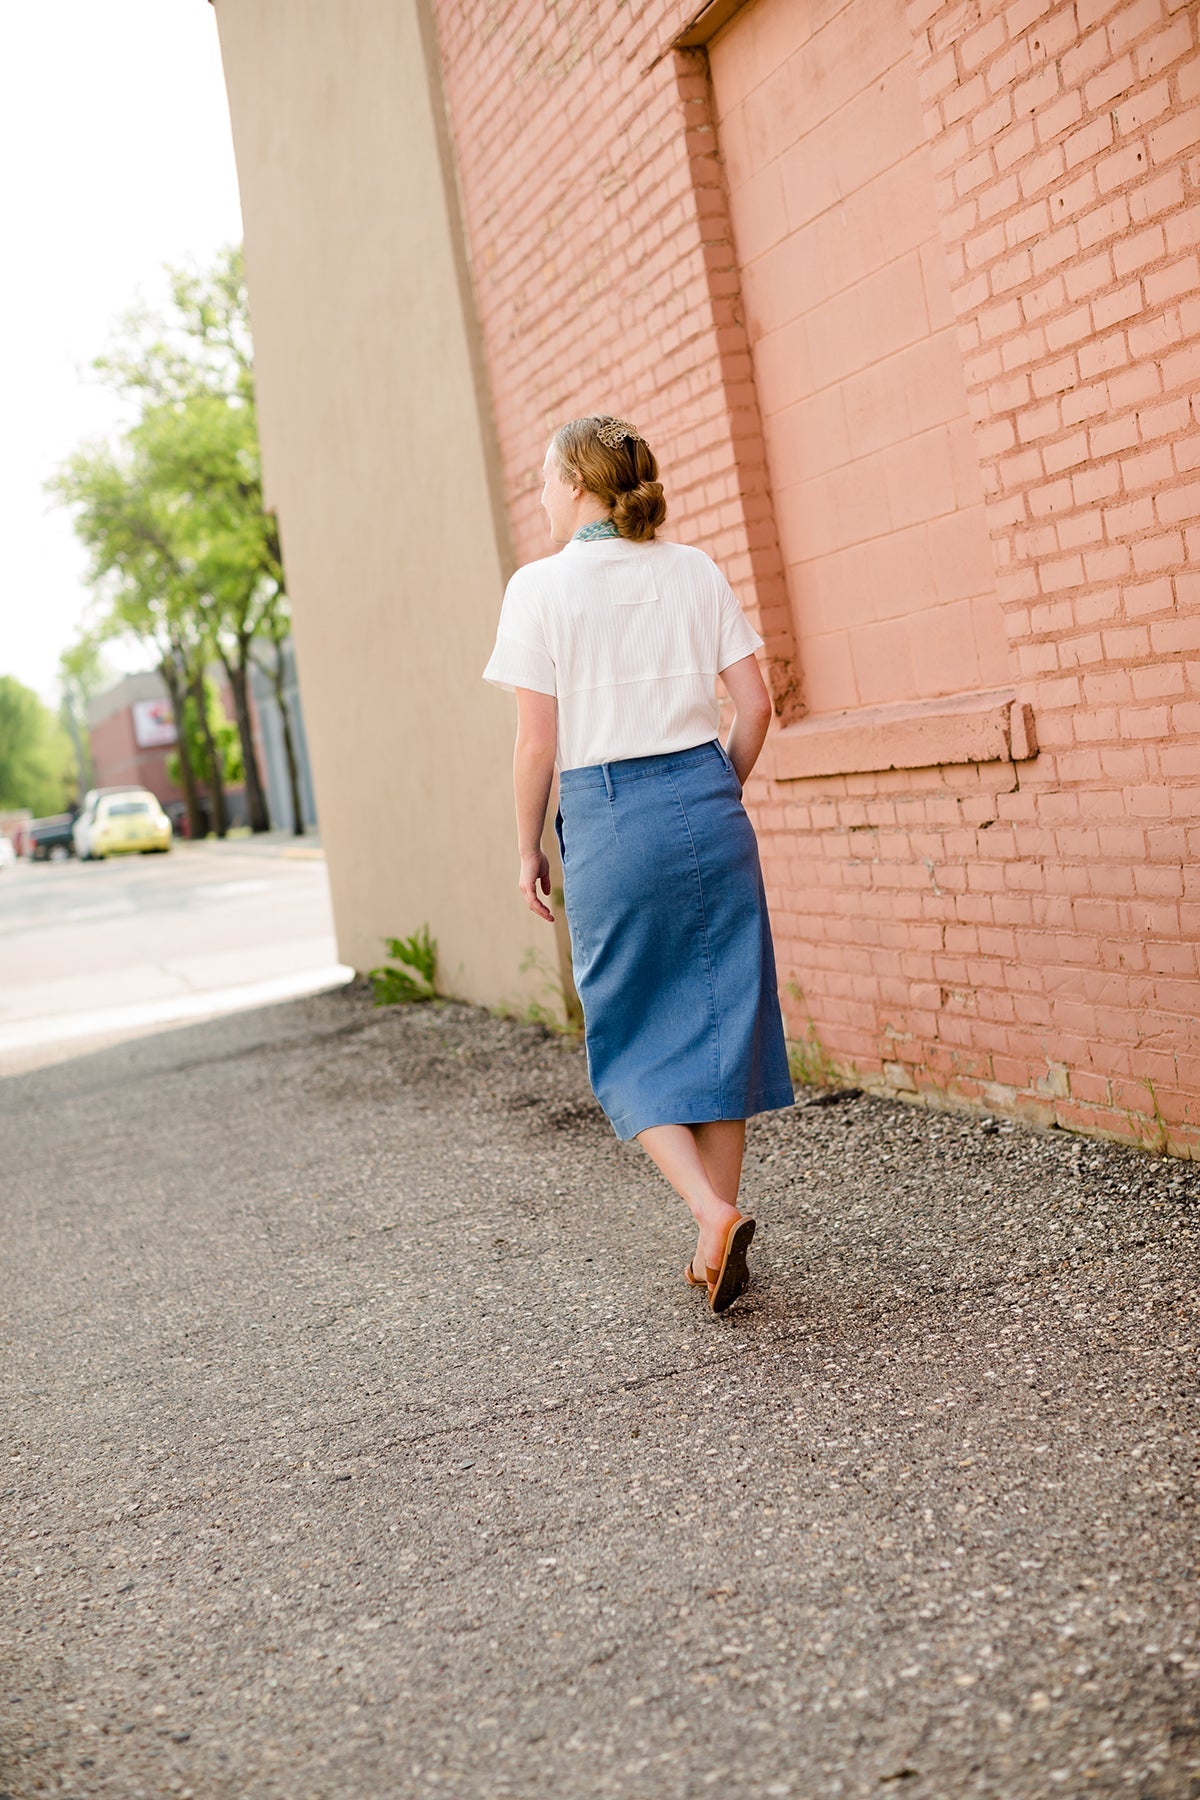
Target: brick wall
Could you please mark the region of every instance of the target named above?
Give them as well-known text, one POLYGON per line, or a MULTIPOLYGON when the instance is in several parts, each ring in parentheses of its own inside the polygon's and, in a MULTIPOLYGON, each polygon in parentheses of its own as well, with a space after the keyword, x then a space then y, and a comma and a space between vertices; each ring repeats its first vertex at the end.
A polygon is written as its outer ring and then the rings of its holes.
MULTIPOLYGON (((1197 264, 1200 157, 1196 9, 1164 0, 1120 4, 910 0, 907 15, 966 392, 982 476, 998 598, 1022 699, 1033 704, 1041 750, 1035 761, 994 760, 783 781, 769 755, 749 788, 772 901, 791 1028, 813 1064, 919 1097, 999 1107, 1188 1153, 1200 1151, 1200 1053, 1195 1045, 1200 641, 1197 547, 1197 264)), ((517 555, 524 561, 547 550, 537 502, 538 469, 552 425, 582 408, 607 407, 635 418, 662 456, 675 534, 700 543, 722 563, 767 637, 780 726, 800 732, 802 677, 776 526, 788 499, 772 489, 704 52, 668 49, 696 6, 527 0, 435 0, 463 212, 517 555)), ((841 0, 788 0, 817 31, 844 9, 841 0)))
POLYGON ((1011 793, 995 795, 987 836, 971 845, 954 929, 976 1004, 994 994, 1003 1030, 970 1035, 998 1080, 1025 1093, 1049 1086, 1062 1119, 1193 1148, 1200 1142, 1200 1063, 1195 1028, 1200 897, 1200 581, 1195 566, 1200 544, 1200 267, 1200 43, 1195 6, 1182 0, 914 2, 909 9, 965 373, 984 475, 999 593, 1025 690, 1034 701, 1041 754, 1011 793))
POLYGON ((755 0, 711 44, 710 67, 757 386, 804 684, 809 710, 823 712, 986 689, 1011 680, 1010 655, 997 605, 980 470, 972 433, 909 30, 902 0, 847 0, 818 25, 816 8, 789 0, 755 0))
POLYGON ((704 53, 662 53, 694 9, 683 0, 655 0, 637 10, 604 0, 581 4, 434 0, 470 258, 484 342, 517 560, 526 562, 550 550, 538 501, 546 442, 558 422, 598 408, 633 418, 660 454, 673 534, 704 544, 739 588, 763 636, 779 717, 796 717, 802 704, 722 174, 717 158, 704 53))
POLYGON ((89 728, 89 736, 97 786, 141 785, 150 790, 163 803, 181 798, 181 792, 166 774, 167 749, 139 748, 135 739, 132 708, 127 705, 89 728))

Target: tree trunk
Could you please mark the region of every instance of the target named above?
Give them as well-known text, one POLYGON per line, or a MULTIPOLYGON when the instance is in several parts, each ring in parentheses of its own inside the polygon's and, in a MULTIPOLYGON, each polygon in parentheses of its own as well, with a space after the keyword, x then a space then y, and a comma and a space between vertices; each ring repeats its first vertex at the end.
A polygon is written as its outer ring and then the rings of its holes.
POLYGON ((254 833, 269 831, 271 825, 264 787, 258 763, 250 709, 248 673, 248 647, 239 643, 238 652, 240 661, 236 662, 222 654, 222 662, 229 680, 241 747, 244 773, 248 824, 254 833))
POLYGON ((216 837, 223 839, 227 836, 228 828, 223 769, 217 745, 213 737, 208 712, 203 669, 192 678, 191 691, 197 710, 199 726, 204 740, 212 774, 213 825, 216 837))
POLYGON ((67 729, 71 740, 76 762, 80 799, 94 784, 94 767, 91 755, 89 737, 86 724, 86 704, 77 708, 75 695, 69 687, 64 686, 62 709, 67 729), (85 723, 79 722, 81 712, 85 723))
POLYGON ((275 639, 275 667, 272 679, 274 695, 280 713, 288 775, 292 815, 292 832, 294 836, 303 836, 305 828, 299 786, 297 763, 288 707, 284 692, 285 665, 283 640, 275 639))
POLYGON ((161 660, 160 667, 171 701, 176 731, 176 744, 181 780, 184 791, 189 838, 196 842, 203 834, 199 800, 195 775, 188 753, 184 716, 185 695, 173 657, 168 655, 161 660))

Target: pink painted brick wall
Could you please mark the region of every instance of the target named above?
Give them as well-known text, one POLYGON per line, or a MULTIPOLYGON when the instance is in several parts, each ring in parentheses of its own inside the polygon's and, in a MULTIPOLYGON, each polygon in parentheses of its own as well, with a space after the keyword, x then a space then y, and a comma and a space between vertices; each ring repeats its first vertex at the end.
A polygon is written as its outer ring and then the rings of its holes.
MULTIPOLYGON (((907 0, 909 54, 927 140, 879 172, 909 168, 912 209, 940 226, 942 275, 923 225, 919 244, 929 293, 944 277, 954 324, 928 319, 941 356, 955 342, 986 512, 995 597, 1020 698, 1033 704, 1041 750, 1036 760, 751 784, 792 1029, 870 1083, 956 1103, 987 1105, 1200 1154, 1200 1048, 1196 1040, 1200 824, 1200 437, 1194 396, 1200 374, 1200 50, 1195 7, 1177 0, 907 0)), ((632 8, 604 0, 547 9, 538 0, 436 0, 471 264, 518 558, 544 553, 537 472, 551 426, 583 407, 608 406, 636 419, 660 452, 672 505, 671 532, 698 541, 722 562, 768 637, 773 688, 783 719, 799 716, 806 634, 794 630, 779 543, 805 545, 790 495, 767 478, 772 396, 756 378, 704 53, 670 54, 669 40, 697 8, 668 0, 632 8)), ((728 34, 774 15, 818 30, 856 0, 753 0, 728 34)))
POLYGON ((721 169, 717 160, 706 63, 702 54, 667 54, 648 68, 689 16, 686 0, 654 0, 636 13, 612 0, 550 9, 527 0, 505 6, 437 0, 436 9, 468 242, 518 561, 528 561, 550 549, 538 500, 546 440, 562 419, 599 408, 632 417, 660 453, 674 533, 703 544, 737 585, 763 634, 777 711, 786 722, 802 710, 794 647, 721 169))
POLYGON ((1036 974, 1036 983, 1002 1036, 972 1029, 963 1048, 987 1051, 993 1076, 1024 1093, 1038 1093, 1040 1062, 1066 1065, 1069 1095, 1048 1097, 1064 1120, 1135 1133, 1194 1152, 1200 1138, 1196 1051, 1200 728, 1197 588, 1200 349, 1200 38, 1195 7, 1175 0, 985 1, 963 5, 914 0, 908 5, 965 376, 983 472, 1003 620, 1037 724, 1041 756, 990 802, 994 816, 965 863, 966 893, 980 902, 977 919, 956 906, 956 923, 977 934, 974 1008, 1036 974))
POLYGON ((902 0, 856 0, 823 10, 789 0, 760 0, 742 10, 710 46, 710 66, 777 516, 809 709, 818 713, 995 688, 1013 677, 996 591, 981 478, 958 347, 912 45, 902 0))

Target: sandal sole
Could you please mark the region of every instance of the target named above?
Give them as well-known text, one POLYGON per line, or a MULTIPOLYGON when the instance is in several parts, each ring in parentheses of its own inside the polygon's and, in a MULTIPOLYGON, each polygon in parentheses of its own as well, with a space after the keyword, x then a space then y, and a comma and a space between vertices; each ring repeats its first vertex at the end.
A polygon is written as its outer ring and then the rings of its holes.
POLYGON ((747 1253, 756 1229, 754 1218, 742 1218, 730 1230, 717 1280, 710 1297, 710 1308, 715 1313, 722 1313, 728 1309, 745 1289, 749 1280, 747 1253))

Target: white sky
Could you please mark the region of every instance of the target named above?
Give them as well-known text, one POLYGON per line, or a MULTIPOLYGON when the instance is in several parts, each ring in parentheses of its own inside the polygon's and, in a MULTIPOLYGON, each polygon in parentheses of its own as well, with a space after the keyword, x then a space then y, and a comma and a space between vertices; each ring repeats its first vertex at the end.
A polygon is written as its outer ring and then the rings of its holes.
MULTIPOLYGON (((209 262, 217 248, 241 236, 240 211, 214 10, 207 0, 39 0, 6 10, 0 84, 0 159, 6 254, 0 289, 0 337, 5 363, 0 418, 0 667, 54 702, 58 654, 74 638, 89 603, 84 561, 64 510, 49 505, 42 482, 80 442, 112 433, 119 421, 118 402, 91 377, 89 361, 106 346, 114 320, 138 297, 157 300, 163 263, 209 262)), ((124 666, 144 666, 144 657, 117 658, 124 666)))

